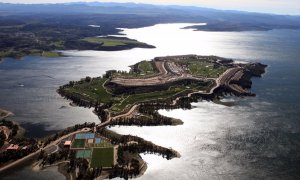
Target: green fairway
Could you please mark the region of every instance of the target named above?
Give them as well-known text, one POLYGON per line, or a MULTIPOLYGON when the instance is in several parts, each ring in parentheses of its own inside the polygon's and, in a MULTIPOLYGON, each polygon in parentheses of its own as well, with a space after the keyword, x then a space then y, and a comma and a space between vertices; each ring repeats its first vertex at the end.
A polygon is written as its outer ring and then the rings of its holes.
POLYGON ((92 169, 93 168, 98 167, 98 168, 103 167, 112 167, 114 164, 114 148, 112 147, 108 147, 110 148, 93 148, 91 164, 92 169))
POLYGON ((194 75, 198 76, 211 78, 215 78, 219 77, 222 73, 226 71, 227 68, 223 66, 216 66, 212 63, 207 62, 203 61, 191 61, 188 63, 188 67, 189 69, 191 74, 194 75))
POLYGON ((72 144, 72 148, 84 148, 85 146, 85 139, 75 139, 72 144))
POLYGON ((154 67, 153 68, 153 63, 150 61, 142 61, 137 64, 137 70, 130 70, 129 72, 123 71, 119 71, 114 73, 113 76, 115 79, 116 77, 123 78, 144 78, 150 75, 154 75, 154 74, 158 73, 154 67))
POLYGON ((76 157, 77 158, 90 158, 92 154, 91 150, 79 150, 78 152, 77 150, 76 157))
POLYGON ((69 87, 64 89, 64 91, 65 91, 72 94, 73 93, 82 96, 83 99, 90 100, 96 100, 100 102, 105 103, 109 102, 112 100, 112 96, 103 86, 103 85, 107 79, 103 78, 99 79, 95 79, 91 82, 84 82, 80 84, 77 84, 73 87, 69 87))
POLYGON ((141 74, 150 74, 154 73, 154 69, 152 63, 149 61, 143 61, 139 63, 138 66, 139 71, 140 69, 141 74))
POLYGON ((133 106, 135 103, 148 101, 151 100, 168 98, 173 96, 177 94, 177 93, 186 92, 192 92, 198 90, 202 90, 205 88, 202 86, 193 86, 189 87, 183 86, 179 86, 177 87, 171 87, 169 90, 146 93, 131 95, 119 104, 117 104, 114 106, 113 106, 111 110, 116 112, 120 112, 124 110, 127 106, 133 106))

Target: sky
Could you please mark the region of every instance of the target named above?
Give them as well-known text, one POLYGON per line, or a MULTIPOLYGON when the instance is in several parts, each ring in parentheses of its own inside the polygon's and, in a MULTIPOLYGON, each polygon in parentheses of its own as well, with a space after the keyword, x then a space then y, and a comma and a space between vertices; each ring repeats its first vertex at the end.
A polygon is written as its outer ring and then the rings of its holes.
MULTIPOLYGON (((300 0, 101 0, 101 2, 132 2, 139 3, 162 4, 166 4, 185 5, 189 5, 213 8, 219 9, 238 10, 257 12, 273 13, 277 14, 281 14, 300 15, 300 0)), ((71 2, 78 1, 87 2, 98 1, 96 0, 0 0, 0 2, 15 3, 54 3, 71 2)))

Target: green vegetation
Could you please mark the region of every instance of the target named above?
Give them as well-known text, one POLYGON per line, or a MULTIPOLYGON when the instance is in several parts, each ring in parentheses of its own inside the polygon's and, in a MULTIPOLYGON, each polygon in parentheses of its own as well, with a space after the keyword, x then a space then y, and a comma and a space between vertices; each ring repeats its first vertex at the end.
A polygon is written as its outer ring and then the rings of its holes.
POLYGON ((9 50, 0 51, 0 59, 3 58, 7 57, 20 58, 26 55, 38 56, 49 57, 58 57, 62 56, 61 53, 57 52, 47 51, 43 51, 35 49, 25 50, 21 50, 7 49, 9 50))
POLYGON ((189 61, 188 63, 188 67, 190 71, 191 74, 197 76, 212 78, 216 78, 220 76, 223 72, 225 72, 227 68, 223 66, 216 65, 212 63, 203 61, 189 61))
POLYGON ((148 93, 144 93, 140 94, 130 95, 123 101, 119 104, 116 104, 116 105, 112 107, 112 110, 116 112, 120 112, 126 108, 127 107, 133 106, 135 103, 147 101, 157 99, 167 98, 172 96, 182 91, 182 89, 180 88, 174 88, 176 89, 172 89, 165 91, 160 91, 148 93))
POLYGON ((114 148, 112 147, 108 147, 110 148, 93 148, 91 164, 92 169, 93 168, 98 167, 98 168, 103 167, 112 167, 114 164, 114 148))
POLYGON ((90 150, 78 150, 76 154, 76 158, 90 158, 92 154, 92 151, 90 150))
MULTIPOLYGON (((167 90, 158 91, 129 95, 121 94, 123 95, 113 95, 110 91, 105 85, 109 80, 108 78, 96 78, 92 79, 88 77, 78 82, 74 83, 70 86, 63 88, 64 93, 76 96, 83 100, 97 102, 106 104, 108 103, 112 105, 109 109, 112 113, 120 113, 138 103, 152 100, 169 98, 179 93, 188 93, 198 91, 206 91, 209 87, 210 83, 199 85, 201 84, 193 84, 189 86, 182 86, 180 85, 171 87, 167 90)), ((152 62, 147 61, 143 61, 139 63, 138 62, 137 67, 140 72, 140 76, 145 73, 154 73, 154 68, 152 62)), ((205 69, 204 64, 205 66, 212 65, 208 63, 202 62, 198 62, 194 61, 194 62, 190 64, 192 68, 191 71, 200 75, 201 68, 205 69), (201 67, 196 67, 198 65, 201 67)), ((112 74, 113 77, 119 76, 123 77, 127 77, 133 74, 139 74, 132 71, 128 72, 123 72, 113 71, 112 74)), ((221 72, 222 68, 214 71, 212 72, 221 72)), ((202 70, 202 75, 205 70, 202 70)))
POLYGON ((74 93, 79 95, 82 96, 83 99, 90 100, 96 100, 102 103, 107 103, 113 100, 112 96, 109 92, 104 86, 104 85, 107 80, 106 78, 97 78, 99 79, 94 79, 89 82, 88 82, 84 80, 79 83, 77 83, 72 87, 65 88, 64 91, 68 93, 74 93))
POLYGON ((148 74, 153 74, 154 72, 154 70, 153 65, 151 61, 143 61, 139 63, 138 66, 139 71, 140 69, 140 74, 145 74, 143 75, 148 74))
MULTIPOLYGON (((93 78, 87 77, 78 82, 74 82, 62 88, 62 93, 66 94, 73 99, 81 101, 107 105, 106 109, 110 111, 112 116, 128 110, 133 106, 139 103, 148 101, 168 99, 179 94, 186 94, 199 91, 208 91, 213 84, 213 81, 208 81, 204 83, 200 83, 190 84, 187 80, 187 85, 182 85, 180 84, 171 86, 166 89, 157 90, 153 89, 149 91, 137 91, 133 94, 126 92, 126 88, 123 89, 124 93, 120 93, 112 94, 114 91, 114 85, 105 86, 109 82, 111 77, 128 78, 139 76, 141 78, 147 77, 147 73, 154 74, 156 70, 152 61, 142 61, 133 66, 131 72, 121 71, 110 71, 101 78, 93 78)), ((217 77, 224 72, 227 68, 216 63, 205 60, 193 59, 186 60, 183 60, 177 63, 181 64, 183 68, 187 67, 186 71, 188 71, 195 76, 208 77, 217 77)))
POLYGON ((85 139, 75 139, 72 144, 72 148, 84 148, 85 146, 85 139))
POLYGON ((111 22, 106 18, 101 18, 101 15, 97 17, 93 16, 73 15, 76 17, 62 16, 58 16, 55 12, 54 15, 35 15, 29 15, 25 17, 19 14, 19 15, 12 19, 7 16, 2 16, 0 27, 0 37, 1 41, 0 46, 0 60, 7 57, 18 58, 29 55, 33 55, 47 57, 56 57, 61 55, 55 51, 60 50, 90 50, 111 51, 132 49, 136 47, 145 48, 154 48, 153 46, 126 38, 115 37, 101 38, 97 38, 97 36, 105 36, 108 34, 116 34, 121 30, 115 29, 121 25, 117 22, 111 22), (92 20, 96 24, 100 24, 94 21, 106 21, 105 26, 101 27, 101 32, 99 29, 88 26, 88 25, 92 20))
POLYGON ((107 147, 113 147, 113 145, 112 144, 108 142, 102 141, 102 142, 98 144, 94 143, 93 146, 96 147, 104 147, 102 148, 107 147))
MULTIPOLYGON (((6 49, 8 50, 4 50, 0 51, 0 60, 3 58, 7 57, 20 58, 24 56, 25 54, 26 56, 26 53, 25 52, 19 51, 17 51, 13 49, 6 49)), ((32 52, 28 52, 27 54, 33 55, 33 54, 30 53, 32 52)))
POLYGON ((124 46, 130 44, 143 44, 135 40, 133 40, 122 38, 111 38, 107 37, 103 38, 95 37, 88 37, 81 40, 87 42, 96 44, 100 44, 104 47, 109 47, 120 46, 124 46))
POLYGON ((108 79, 104 78, 99 78, 91 80, 90 82, 83 80, 77 83, 72 87, 68 87, 64 88, 64 92, 69 94, 73 94, 80 95, 81 98, 87 100, 97 101, 101 103, 113 103, 113 106, 109 109, 113 112, 122 112, 124 109, 132 107, 133 105, 137 103, 151 100, 169 98, 179 93, 185 93, 197 91, 202 90, 206 90, 209 85, 201 85, 181 86, 170 87, 168 90, 137 94, 125 96, 123 95, 117 96, 113 96, 109 91, 104 85, 108 79))
POLYGON ((205 87, 207 86, 192 85, 190 86, 184 86, 170 87, 168 90, 164 91, 160 91, 145 93, 130 95, 121 102, 122 103, 117 104, 110 109, 115 112, 120 112, 124 110, 126 108, 128 108, 132 106, 137 103, 142 102, 153 100, 169 98, 179 93, 188 93, 202 90, 206 90, 205 87))
POLYGON ((57 52, 43 51, 41 55, 44 57, 58 57, 62 55, 58 52, 57 52))

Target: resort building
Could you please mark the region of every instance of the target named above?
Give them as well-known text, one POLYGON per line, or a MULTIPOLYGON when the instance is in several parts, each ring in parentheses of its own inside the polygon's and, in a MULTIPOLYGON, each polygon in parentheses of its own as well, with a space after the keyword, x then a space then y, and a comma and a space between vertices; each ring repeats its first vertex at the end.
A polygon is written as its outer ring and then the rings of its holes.
POLYGON ((73 141, 65 141, 64 146, 69 147, 71 146, 72 142, 73 141))

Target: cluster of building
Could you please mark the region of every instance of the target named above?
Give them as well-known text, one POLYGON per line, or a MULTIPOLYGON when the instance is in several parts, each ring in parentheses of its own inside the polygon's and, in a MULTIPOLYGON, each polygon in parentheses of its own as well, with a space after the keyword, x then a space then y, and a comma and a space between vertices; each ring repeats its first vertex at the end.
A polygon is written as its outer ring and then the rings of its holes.
POLYGON ((0 126, 0 132, 4 134, 5 138, 2 140, 5 142, 3 146, 1 147, 0 148, 0 152, 9 151, 15 151, 26 150, 31 147, 28 145, 21 146, 17 144, 9 143, 9 139, 11 132, 11 131, 8 127, 4 126, 0 126))
POLYGON ((5 144, 2 146, 0 151, 2 152, 7 151, 12 151, 10 152, 15 151, 15 152, 19 151, 26 151, 31 148, 33 147, 30 145, 24 145, 24 146, 16 144, 11 144, 13 143, 9 144, 10 143, 6 144, 5 144))

